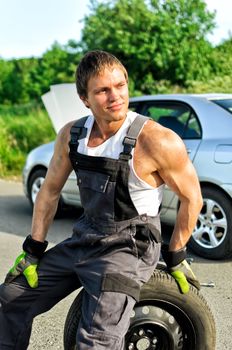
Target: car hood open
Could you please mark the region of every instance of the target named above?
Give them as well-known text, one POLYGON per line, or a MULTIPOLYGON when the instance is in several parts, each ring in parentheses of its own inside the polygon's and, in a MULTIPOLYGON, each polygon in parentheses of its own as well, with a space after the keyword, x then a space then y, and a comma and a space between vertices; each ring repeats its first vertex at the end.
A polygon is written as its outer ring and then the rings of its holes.
POLYGON ((84 116, 91 114, 91 110, 86 107, 77 94, 76 87, 74 83, 65 83, 63 84, 59 84, 50 86, 50 91, 41 96, 43 102, 51 120, 56 133, 60 132, 59 131, 67 122, 78 119, 84 116))

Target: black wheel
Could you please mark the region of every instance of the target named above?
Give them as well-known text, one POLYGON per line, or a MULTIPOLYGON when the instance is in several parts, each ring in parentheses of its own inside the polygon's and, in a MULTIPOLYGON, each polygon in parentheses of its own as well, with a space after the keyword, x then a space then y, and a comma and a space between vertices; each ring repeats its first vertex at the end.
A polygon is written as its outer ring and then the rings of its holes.
POLYGON ((32 173, 32 174, 29 179, 28 186, 29 199, 32 207, 33 207, 38 193, 44 181, 46 174, 47 170, 45 169, 39 169, 32 173))
MULTIPOLYGON (((202 296, 195 288, 191 286, 189 293, 185 295, 181 294, 174 279, 164 271, 156 270, 150 280, 143 287, 141 291, 140 300, 135 306, 131 318, 130 327, 126 335, 125 342, 125 350, 215 350, 215 345, 216 333, 214 320, 210 310, 205 300, 202 296)), ((64 350, 74 350, 76 345, 76 334, 81 314, 81 305, 82 293, 80 293, 73 302, 67 316, 64 329, 64 350)))
POLYGON ((76 336, 79 323, 81 316, 82 299, 83 293, 83 289, 76 297, 71 305, 66 318, 64 328, 63 343, 64 341, 64 350, 76 350, 76 336))
POLYGON ((195 228, 189 243, 189 246, 200 256, 211 259, 223 259, 232 256, 232 204, 228 197, 221 191, 210 187, 201 188, 204 203, 195 228))
MULTIPOLYGON (((29 199, 32 209, 33 208, 37 195, 44 181, 47 171, 44 167, 33 172, 29 179, 28 183, 28 187, 29 199)), ((57 210, 55 217, 57 218, 62 216, 63 208, 63 202, 61 197, 60 197, 57 210)))

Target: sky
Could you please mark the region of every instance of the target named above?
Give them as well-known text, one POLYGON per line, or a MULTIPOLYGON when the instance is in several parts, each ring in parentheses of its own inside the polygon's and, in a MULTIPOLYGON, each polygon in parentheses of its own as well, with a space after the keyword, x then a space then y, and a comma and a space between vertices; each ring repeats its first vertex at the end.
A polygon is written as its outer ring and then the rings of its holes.
MULTIPOLYGON (((66 44, 69 39, 80 40, 83 24, 81 21, 85 15, 89 14, 89 0, 0 0, 0 56, 4 59, 19 58, 23 57, 40 56, 57 40, 60 44, 66 44)), ((216 10, 216 20, 217 26, 212 35, 209 36, 209 40, 215 45, 221 42, 222 39, 227 39, 232 32, 232 23, 231 19, 232 7, 232 2, 228 0, 205 0, 209 10, 216 10)))

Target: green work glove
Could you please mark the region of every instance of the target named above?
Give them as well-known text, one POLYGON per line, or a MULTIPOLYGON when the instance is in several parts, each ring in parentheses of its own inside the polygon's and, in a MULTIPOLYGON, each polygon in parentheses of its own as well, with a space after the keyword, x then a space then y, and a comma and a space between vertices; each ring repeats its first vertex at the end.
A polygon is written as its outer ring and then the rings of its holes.
POLYGON ((161 251, 163 258, 167 266, 168 270, 168 271, 174 278, 178 284, 180 291, 184 294, 188 293, 188 292, 190 288, 189 283, 193 285, 199 290, 200 288, 200 284, 187 261, 185 260, 186 256, 186 249, 185 247, 177 251, 169 251, 168 249, 168 245, 164 244, 163 243, 161 251))
POLYGON ((36 288, 38 285, 38 280, 37 269, 39 260, 38 258, 27 253, 23 251, 16 259, 14 264, 12 268, 9 271, 5 279, 5 283, 7 284, 11 283, 14 279, 20 275, 24 275, 28 283, 31 288, 36 288))
POLYGON ((39 261, 47 247, 48 243, 47 241, 43 242, 38 241, 34 240, 29 234, 26 238, 23 244, 23 252, 17 257, 13 266, 9 271, 5 279, 5 283, 8 284, 14 280, 20 275, 24 275, 30 287, 34 288, 38 287, 38 278, 37 269, 39 261))
POLYGON ((170 273, 174 278, 178 284, 181 291, 184 294, 188 293, 188 292, 190 288, 189 283, 190 283, 195 286, 199 291, 200 289, 200 284, 192 270, 190 266, 186 260, 183 260, 181 263, 176 266, 170 267, 169 269, 170 273))

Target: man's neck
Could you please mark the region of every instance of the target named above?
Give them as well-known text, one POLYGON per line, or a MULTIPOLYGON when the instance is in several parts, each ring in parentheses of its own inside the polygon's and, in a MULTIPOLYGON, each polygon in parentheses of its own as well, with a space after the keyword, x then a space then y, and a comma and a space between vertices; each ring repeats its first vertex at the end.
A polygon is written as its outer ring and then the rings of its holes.
POLYGON ((103 121, 101 120, 100 122, 95 119, 91 132, 89 140, 89 144, 93 144, 97 143, 97 145, 98 145, 102 143, 111 137, 120 129, 124 122, 126 118, 126 115, 125 118, 121 119, 117 121, 103 121))

